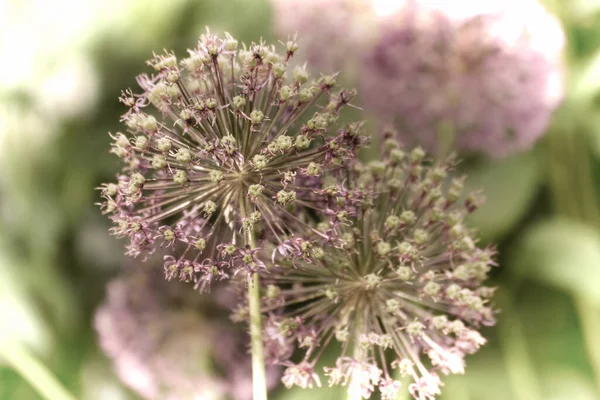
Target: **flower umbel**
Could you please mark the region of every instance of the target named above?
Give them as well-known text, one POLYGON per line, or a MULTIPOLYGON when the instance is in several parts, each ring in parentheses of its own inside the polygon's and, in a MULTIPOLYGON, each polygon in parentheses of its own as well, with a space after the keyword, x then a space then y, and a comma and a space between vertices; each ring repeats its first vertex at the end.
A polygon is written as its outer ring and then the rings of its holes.
MULTIPOLYGON (((99 335, 100 347, 113 362, 118 377, 144 399, 155 400, 177 400, 195 398, 214 400, 230 398, 251 400, 251 373, 250 358, 246 351, 245 332, 218 315, 214 310, 221 310, 224 315, 231 304, 223 290, 216 289, 208 296, 199 296, 187 285, 166 282, 159 269, 147 264, 131 266, 129 271, 109 282, 106 299, 95 314, 95 327, 99 335), (214 372, 213 362, 223 373, 214 372)), ((267 371, 269 387, 274 387, 280 374, 275 367, 267 371)))
POLYGON ((564 42, 563 32, 557 20, 547 12, 537 0, 505 1, 501 0, 438 2, 418 0, 402 2, 401 10, 380 23, 379 37, 364 54, 361 84, 365 108, 395 124, 405 140, 422 145, 430 151, 453 144, 460 150, 483 152, 499 157, 531 148, 547 127, 552 113, 562 98, 563 73, 561 63, 561 54, 564 42))
POLYGON ((432 399, 441 392, 439 374, 463 373, 465 354, 475 353, 485 341, 475 328, 494 323, 494 312, 489 303, 494 290, 482 285, 493 262, 493 248, 478 248, 473 232, 465 226, 464 218, 481 204, 482 195, 474 192, 461 201, 462 179, 448 177, 456 163, 453 157, 436 164, 429 163, 420 147, 406 153, 394 138, 385 140, 384 159, 364 165, 357 162, 342 184, 326 187, 323 191, 329 194, 329 223, 320 223, 319 228, 328 238, 324 241, 318 238, 286 243, 285 251, 278 250, 277 265, 263 279, 270 288, 264 301, 264 309, 269 318, 264 327, 272 329, 265 335, 268 354, 287 354, 282 348, 297 346, 306 350, 301 364, 290 366, 284 375, 288 384, 301 383, 305 387, 318 382, 311 370, 324 349, 334 340, 341 343, 341 352, 334 366, 325 368, 329 383, 347 385, 350 392, 368 399, 378 386, 384 400, 395 399, 401 386, 391 369, 399 369, 400 375, 411 377, 413 382, 407 389, 415 399, 432 399), (273 334, 273 327, 279 327, 278 334, 273 334))
POLYGON ((157 71, 153 76, 141 75, 137 79, 144 93, 134 95, 130 89, 122 93, 121 101, 130 109, 122 117, 129 134, 115 133, 112 151, 127 163, 117 183, 102 186, 103 210, 110 215, 116 226, 111 230, 115 235, 129 237, 128 255, 152 254, 157 245, 178 250, 178 256, 165 256, 165 272, 167 277, 193 282, 197 288, 204 289, 211 281, 226 278, 241 270, 252 273, 265 267, 255 256, 258 240, 268 237, 277 241, 290 231, 290 225, 303 234, 309 228, 294 210, 299 207, 318 208, 319 200, 312 189, 319 180, 319 175, 338 167, 354 156, 354 149, 364 141, 346 128, 332 129, 341 109, 352 100, 355 92, 348 90, 333 92, 336 76, 331 74, 312 81, 303 66, 288 73, 288 62, 299 46, 293 41, 289 41, 283 54, 262 42, 238 49, 238 42, 229 35, 221 38, 208 32, 186 58, 179 60, 170 52, 155 56, 147 63, 157 71), (146 111, 152 106, 157 112, 146 111))

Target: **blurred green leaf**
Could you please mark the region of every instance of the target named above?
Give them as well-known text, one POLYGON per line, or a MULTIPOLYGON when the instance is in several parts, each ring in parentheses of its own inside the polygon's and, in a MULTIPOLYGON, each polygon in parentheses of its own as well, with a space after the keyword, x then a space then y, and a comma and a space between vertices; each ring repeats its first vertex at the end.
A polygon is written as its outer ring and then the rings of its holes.
POLYGON ((0 341, 6 338, 19 341, 41 353, 48 353, 51 341, 50 330, 35 305, 34 299, 29 296, 23 281, 18 272, 21 266, 16 264, 2 246, 0 246, 0 273, 2 277, 0 281, 0 341))
POLYGON ((591 381, 585 375, 578 371, 558 366, 554 366, 544 377, 544 380, 547 391, 546 400, 594 400, 598 399, 591 381))
MULTIPOLYGON (((571 0, 567 1, 561 0, 552 0, 558 4, 559 10, 558 15, 562 20, 565 30, 577 30, 579 34, 584 33, 592 34, 598 27, 600 8, 600 0, 571 0)), ((597 47, 599 38, 588 35, 586 47, 590 49, 597 47)), ((567 44, 572 47, 572 42, 567 44)))
POLYGON ((584 296, 600 305, 600 240, 600 234, 592 228, 582 223, 564 218, 556 218, 535 224, 529 228, 523 235, 519 244, 512 254, 509 264, 517 273, 540 280, 575 294, 584 296))
POLYGON ((463 379, 466 381, 470 395, 469 400, 476 400, 480 399, 491 400, 497 400, 514 399, 509 380, 508 380, 502 359, 502 355, 494 349, 486 348, 485 350, 473 357, 467 358, 467 367, 465 377, 453 377, 454 380, 463 379))
POLYGON ((579 66, 571 66, 572 71, 571 76, 571 80, 569 83, 569 97, 574 100, 584 102, 593 98, 593 96, 597 94, 600 89, 600 51, 596 51, 596 53, 587 59, 579 66))
POLYGON ((599 11, 600 9, 600 0, 572 0, 562 3, 568 8, 568 12, 571 17, 577 19, 589 17, 590 15, 599 11))
POLYGON ((453 375, 444 379, 444 386, 442 389, 442 393, 441 400, 470 400, 470 395, 468 384, 468 377, 464 375, 453 375))
POLYGON ((27 382, 19 376, 19 374, 11 368, 0 368, 0 400, 26 399, 29 400, 43 400, 27 382))
POLYGON ((581 369, 590 372, 590 368, 580 327, 580 321, 575 309, 572 296, 568 293, 544 282, 531 281, 521 285, 517 293, 508 291, 507 295, 520 299, 514 306, 518 311, 523 328, 529 344, 537 369, 545 371, 548 365, 561 365, 566 368, 581 369))
POLYGON ((540 181, 539 164, 535 153, 531 152, 514 155, 505 160, 497 161, 488 161, 469 173, 466 185, 468 191, 483 189, 486 197, 486 202, 482 207, 469 217, 471 224, 479 229, 482 240, 489 241, 500 237, 510 231, 525 215, 538 190, 540 181))

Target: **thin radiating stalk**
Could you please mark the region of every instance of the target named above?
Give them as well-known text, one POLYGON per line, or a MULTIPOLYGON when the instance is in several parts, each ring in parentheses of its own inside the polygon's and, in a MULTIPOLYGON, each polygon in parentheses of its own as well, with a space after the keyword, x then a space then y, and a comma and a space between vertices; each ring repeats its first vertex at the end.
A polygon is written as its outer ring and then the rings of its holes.
POLYGON ((456 131, 451 125, 440 127, 438 134, 436 157, 436 161, 443 161, 448 158, 453 151, 455 147, 456 141, 456 131))
POLYGON ((2 338, 0 346, 0 359, 3 359, 29 383, 37 392, 41 397, 47 400, 76 400, 74 396, 70 394, 58 380, 39 359, 38 359, 24 346, 14 341, 2 338))

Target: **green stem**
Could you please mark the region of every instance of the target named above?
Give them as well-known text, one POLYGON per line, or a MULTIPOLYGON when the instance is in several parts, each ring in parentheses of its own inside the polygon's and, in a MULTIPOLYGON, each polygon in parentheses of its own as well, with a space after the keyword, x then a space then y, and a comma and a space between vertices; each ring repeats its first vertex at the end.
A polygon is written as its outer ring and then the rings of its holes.
POLYGON ((25 379, 38 393, 43 398, 47 400, 75 400, 74 396, 70 394, 58 380, 39 359, 36 358, 25 346, 3 337, 0 344, 0 358, 4 359, 7 363, 25 379))
POLYGON ((261 318, 259 279, 259 275, 255 273, 248 285, 249 314, 250 320, 250 331, 251 341, 252 363, 253 391, 253 400, 267 400, 267 394, 264 356, 262 339, 261 318))
POLYGON ((440 123, 438 127, 437 138, 436 158, 438 162, 443 162, 449 157, 453 150, 455 145, 456 137, 456 131, 454 126, 449 122, 445 121, 440 123))
POLYGON ((575 302, 581 326, 583 337, 585 341, 588 352, 588 356, 594 372, 595 376, 594 380, 596 384, 598 393, 600 393, 600 343, 597 338, 600 331, 600 310, 595 303, 589 301, 585 296, 579 295, 575 297, 575 302))
MULTIPOLYGON (((258 273, 253 273, 251 277, 248 277, 248 296, 249 318, 251 346, 252 372, 253 396, 253 400, 267 400, 267 393, 266 376, 262 332, 262 319, 260 302, 261 298, 260 293, 260 278, 258 273)), ((250 229, 245 232, 245 244, 252 249, 256 249, 256 240, 254 231, 250 229)), ((240 191, 240 204, 242 204, 242 218, 246 218, 250 213, 251 206, 245 200, 240 191)))
MULTIPOLYGON (((356 318, 355 324, 355 328, 353 334, 353 344, 354 342, 353 357, 355 361, 361 361, 363 357, 363 352, 360 348, 359 343, 360 337, 363 331, 362 328, 361 312, 357 305, 355 312, 356 318)), ((347 400, 362 400, 363 398, 359 390, 355 390, 356 382, 354 381, 354 377, 352 377, 348 388, 348 393, 347 400)))
POLYGON ((515 400, 543 400, 543 396, 531 358, 521 323, 518 316, 513 310, 512 305, 508 296, 504 296, 501 303, 502 315, 503 317, 498 325, 498 332, 503 352, 505 367, 515 400))

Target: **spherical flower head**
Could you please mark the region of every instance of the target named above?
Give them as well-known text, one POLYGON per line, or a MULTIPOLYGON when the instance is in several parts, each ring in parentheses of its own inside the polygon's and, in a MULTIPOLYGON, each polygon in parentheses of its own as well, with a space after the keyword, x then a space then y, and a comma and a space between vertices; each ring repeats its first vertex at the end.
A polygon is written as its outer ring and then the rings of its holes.
POLYGON ((301 366, 275 360, 289 366, 284 375, 288 384, 299 383, 305 386, 318 383, 311 370, 322 352, 333 340, 341 343, 341 351, 335 365, 324 368, 330 385, 341 384, 367 400, 378 387, 383 399, 395 399, 400 387, 392 370, 398 368, 401 375, 413 378, 407 389, 415 399, 433 399, 441 390, 440 374, 464 373, 464 355, 476 352, 485 340, 477 331, 478 326, 494 324, 494 311, 489 303, 493 290, 482 285, 493 264, 494 249, 478 247, 474 234, 463 221, 481 202, 481 194, 467 196, 467 200, 461 200, 462 179, 450 176, 457 161, 452 157, 441 163, 431 163, 421 148, 403 150, 397 142, 393 146, 388 138, 382 160, 365 165, 357 162, 341 183, 322 189, 330 194, 326 215, 329 221, 318 225, 328 238, 297 238, 280 246, 275 253, 276 266, 263 276, 264 284, 278 287, 277 300, 265 298, 264 308, 269 328, 266 346, 275 355, 290 353, 289 347, 299 347, 307 350, 301 366), (294 321, 293 329, 280 329, 285 321, 294 321))
POLYGON ((222 38, 207 32, 186 58, 179 60, 170 52, 155 56, 147 63, 156 70, 154 75, 140 75, 137 80, 144 92, 136 94, 129 90, 122 93, 121 101, 129 108, 122 118, 128 132, 114 134, 113 152, 126 162, 117 183, 102 186, 103 209, 115 223, 113 234, 130 238, 127 254, 148 256, 160 245, 178 256, 166 255, 164 268, 167 278, 193 282, 198 289, 206 289, 211 281, 228 278, 240 270, 251 274, 265 266, 255 255, 262 239, 279 240, 289 233, 308 229, 299 210, 307 208, 318 208, 319 200, 313 190, 320 173, 328 173, 354 158, 355 150, 366 141, 343 126, 335 126, 340 110, 354 98, 353 90, 335 90, 335 74, 312 81, 304 66, 288 71, 288 62, 298 47, 292 41, 281 54, 263 42, 241 47, 229 34, 222 38))
MULTIPOLYGON (((144 265, 127 272, 109 283, 106 299, 96 313, 95 326, 99 336, 101 349, 111 358, 119 378, 146 400, 179 400, 195 398, 219 400, 231 397, 251 400, 251 367, 245 344, 245 334, 226 319, 215 317, 214 309, 221 309, 226 316, 226 302, 215 296, 223 293, 216 290, 210 297, 199 296, 187 285, 166 282, 159 270, 144 265), (213 368, 213 362, 225 374, 219 375, 213 368)), ((271 389, 277 382, 278 374, 276 369, 269 368, 267 376, 271 389)))
POLYGON ((358 64, 360 52, 370 37, 370 22, 374 20, 374 15, 370 0, 272 0, 274 11, 274 19, 277 30, 280 34, 292 37, 297 34, 302 38, 301 43, 305 55, 311 67, 317 70, 341 70, 346 74, 351 74, 358 64))
POLYGON ((453 144, 462 151, 486 153, 498 157, 531 148, 547 127, 552 113, 562 98, 562 79, 561 54, 564 42, 563 32, 558 22, 536 0, 514 1, 473 1, 435 2, 417 0, 406 3, 398 12, 382 22, 378 38, 365 53, 361 81, 364 107, 397 126, 405 141, 422 145, 431 151, 453 144))

